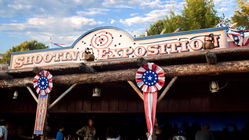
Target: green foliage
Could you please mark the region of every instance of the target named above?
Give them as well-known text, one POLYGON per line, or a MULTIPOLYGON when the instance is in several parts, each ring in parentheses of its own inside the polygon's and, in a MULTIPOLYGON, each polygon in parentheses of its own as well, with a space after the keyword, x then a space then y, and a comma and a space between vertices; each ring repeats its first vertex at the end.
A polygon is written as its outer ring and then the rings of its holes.
POLYGON ((219 18, 216 14, 216 12, 214 9, 214 7, 213 0, 186 0, 187 5, 184 8, 182 15, 184 20, 183 21, 184 25, 183 30, 193 30, 198 29, 215 27, 218 23, 219 22, 219 18))
POLYGON ((176 14, 173 12, 172 13, 171 11, 170 16, 166 16, 165 20, 164 21, 164 31, 161 33, 170 33, 174 32, 177 28, 182 27, 184 26, 182 21, 184 20, 182 16, 178 15, 174 15, 176 14))
POLYGON ((237 24, 236 26, 242 29, 249 29, 249 1, 245 0, 237 0, 237 1, 239 5, 239 9, 236 10, 233 17, 232 16, 232 20, 234 23, 238 23, 237 24))
POLYGON ((148 35, 154 35, 164 33, 169 33, 174 32, 177 28, 182 26, 182 17, 178 15, 174 15, 176 14, 173 12, 171 12, 169 16, 165 16, 167 17, 163 20, 159 20, 155 23, 151 25, 150 26, 149 30, 148 31, 148 35))
POLYGON ((167 15, 165 19, 156 21, 155 23, 151 25, 148 31, 148 35, 153 35, 163 33, 169 33, 174 32, 177 28, 181 27, 182 31, 193 30, 198 29, 215 27, 219 22, 219 18, 216 13, 214 9, 214 5, 212 0, 186 0, 186 5, 183 10, 181 15, 177 15, 173 12, 172 11, 168 17, 167 15))
POLYGON ((25 41, 18 45, 14 46, 10 49, 4 53, 4 57, 3 58, 0 62, 0 63, 5 64, 3 63, 8 64, 10 63, 10 56, 12 55, 9 55, 13 52, 30 51, 28 50, 43 49, 48 48, 48 46, 47 46, 42 43, 36 41, 36 40, 33 40, 29 41, 25 41))
POLYGON ((162 20, 158 20, 157 22, 151 25, 150 26, 149 30, 147 31, 148 33, 148 37, 150 35, 154 35, 162 33, 161 32, 164 28, 164 21, 162 20))

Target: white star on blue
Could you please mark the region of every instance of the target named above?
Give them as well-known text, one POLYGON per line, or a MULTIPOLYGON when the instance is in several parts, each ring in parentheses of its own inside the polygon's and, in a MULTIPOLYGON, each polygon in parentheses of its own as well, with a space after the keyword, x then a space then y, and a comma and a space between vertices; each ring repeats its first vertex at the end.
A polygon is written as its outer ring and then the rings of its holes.
POLYGON ((48 88, 49 84, 48 78, 44 76, 43 76, 39 78, 38 81, 38 87, 42 90, 46 90, 44 89, 48 88))
POLYGON ((149 86, 152 86, 156 84, 158 80, 158 75, 156 74, 157 73, 152 70, 146 70, 143 74, 142 79, 145 84, 149 86))

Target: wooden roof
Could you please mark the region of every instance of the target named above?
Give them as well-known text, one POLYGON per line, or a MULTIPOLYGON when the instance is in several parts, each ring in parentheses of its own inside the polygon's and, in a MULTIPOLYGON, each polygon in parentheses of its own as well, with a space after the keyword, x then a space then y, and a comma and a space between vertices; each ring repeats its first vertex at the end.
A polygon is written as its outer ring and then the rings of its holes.
POLYGON ((166 77, 181 76, 206 75, 217 75, 229 73, 242 73, 249 72, 249 48, 245 47, 239 48, 231 48, 223 49, 207 50, 203 51, 174 54, 160 55, 152 57, 145 57, 142 59, 132 58, 128 59, 116 60, 103 61, 91 62, 77 64, 75 63, 63 65, 46 66, 37 68, 13 69, 4 70, 0 71, 0 87, 4 88, 11 87, 24 87, 32 84, 33 76, 42 69, 48 70, 53 74, 54 78, 54 83, 64 85, 64 84, 68 85, 76 83, 82 84, 97 83, 114 82, 118 82, 130 80, 134 80, 136 71, 140 65, 147 61, 156 63, 164 69, 166 73, 166 77), (218 63, 214 65, 208 64, 206 60, 206 55, 212 53, 217 57, 218 63))

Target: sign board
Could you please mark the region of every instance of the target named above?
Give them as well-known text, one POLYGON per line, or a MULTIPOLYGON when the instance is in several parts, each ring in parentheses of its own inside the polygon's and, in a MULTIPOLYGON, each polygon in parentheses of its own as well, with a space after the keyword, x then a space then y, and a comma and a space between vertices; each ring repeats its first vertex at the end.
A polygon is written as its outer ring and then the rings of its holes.
POLYGON ((61 64, 81 63, 86 61, 86 53, 92 53, 94 56, 94 61, 107 61, 119 59, 135 58, 140 57, 151 57, 159 55, 164 55, 178 53, 183 53, 203 50, 204 43, 205 37, 212 33, 214 36, 214 45, 215 49, 226 48, 227 46, 225 30, 227 28, 213 28, 197 30, 174 33, 137 38, 134 38, 126 32, 117 28, 109 27, 100 27, 102 28, 97 28, 86 33, 79 37, 70 47, 60 48, 56 48, 23 52, 12 53, 11 58, 11 69, 17 69, 61 64))

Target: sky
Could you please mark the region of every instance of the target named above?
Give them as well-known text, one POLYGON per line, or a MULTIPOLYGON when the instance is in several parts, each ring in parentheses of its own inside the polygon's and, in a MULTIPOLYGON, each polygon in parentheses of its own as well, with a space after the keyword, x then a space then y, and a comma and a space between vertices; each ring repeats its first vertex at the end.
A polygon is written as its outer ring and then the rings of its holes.
MULTIPOLYGON (((87 31, 100 26, 114 26, 123 29, 133 35, 138 35, 143 33, 151 24, 157 20, 162 19, 173 10, 176 14, 180 14, 185 4, 185 0, 41 0, 0 0, 0 53, 2 53, 14 46, 19 44, 24 41, 29 40, 37 40, 51 47, 57 47, 50 44, 53 42, 63 44, 69 46, 81 35, 87 31)), ((215 8, 220 16, 224 13, 226 17, 231 17, 237 5, 235 0, 214 0, 215 8)))

